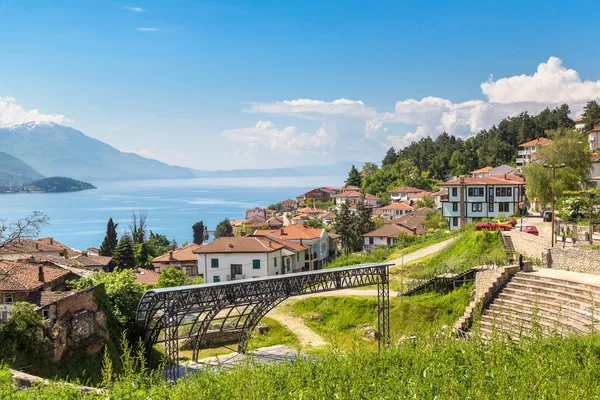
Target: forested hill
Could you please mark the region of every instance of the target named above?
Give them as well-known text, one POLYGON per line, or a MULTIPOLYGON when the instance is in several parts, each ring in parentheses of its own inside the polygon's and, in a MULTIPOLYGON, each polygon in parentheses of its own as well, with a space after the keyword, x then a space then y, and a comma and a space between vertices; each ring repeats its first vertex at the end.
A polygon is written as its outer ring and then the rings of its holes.
POLYGON ((63 177, 51 177, 32 182, 26 186, 25 191, 39 191, 47 193, 68 192, 92 189, 96 189, 96 187, 89 183, 80 181, 74 179, 63 177))
POLYGON ((445 132, 435 139, 428 137, 412 143, 396 153, 393 148, 389 150, 381 164, 392 164, 399 160, 407 160, 421 171, 428 171, 431 178, 440 179, 467 174, 471 171, 487 166, 495 166, 503 164, 513 164, 517 155, 518 145, 540 137, 544 137, 547 130, 575 127, 573 121, 569 116, 570 110, 566 103, 552 110, 547 108, 537 115, 531 116, 526 111, 517 116, 503 119, 498 125, 482 131, 465 140, 460 139, 445 132))
POLYGON ((44 178, 44 176, 20 159, 4 152, 0 152, 0 186, 4 186, 17 185, 44 178))

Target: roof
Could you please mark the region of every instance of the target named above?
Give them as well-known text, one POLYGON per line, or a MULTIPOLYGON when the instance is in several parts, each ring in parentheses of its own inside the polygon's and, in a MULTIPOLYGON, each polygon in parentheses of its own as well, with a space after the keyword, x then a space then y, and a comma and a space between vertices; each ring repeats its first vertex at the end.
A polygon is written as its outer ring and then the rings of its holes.
POLYGON ((286 199, 282 201, 278 204, 291 204, 295 205, 296 203, 296 201, 291 199, 286 199))
POLYGON ((71 250, 69 247, 49 237, 44 237, 46 238, 41 238, 35 241, 49 246, 53 246, 61 250, 71 250))
POLYGON ((29 294, 27 298, 27 302, 34 304, 38 307, 42 308, 66 298, 78 293, 77 291, 53 292, 38 291, 34 291, 29 294))
POLYGON ((304 208, 300 208, 296 211, 299 213, 321 213, 321 211, 315 208, 305 207, 304 208))
POLYGON ((381 208, 384 210, 413 210, 414 207, 411 206, 403 202, 395 202, 397 203, 392 203, 389 205, 381 208))
POLYGON ((16 261, 0 260, 0 290, 9 291, 31 291, 41 287, 44 283, 51 282, 68 275, 70 271, 50 263, 33 263, 29 261, 16 261), (39 281, 39 275, 41 267, 44 277, 44 281, 39 281))
POLYGON ((591 156, 591 159, 592 163, 599 163, 600 161, 600 152, 593 152, 591 156))
POLYGON ((416 193, 421 192, 424 190, 412 187, 402 187, 396 189, 390 190, 390 193, 416 193))
POLYGON ((475 170, 471 172, 472 174, 479 173, 487 173, 493 168, 489 166, 488 166, 475 170))
POLYGON ((351 191, 345 191, 334 196, 336 198, 344 198, 355 197, 359 197, 363 194, 359 192, 353 190, 351 191))
POLYGON ((259 253, 272 252, 280 249, 284 247, 283 245, 267 238, 263 238, 254 236, 248 236, 246 237, 221 237, 212 242, 203 245, 194 251, 195 254, 226 253, 259 253))
POLYGON ((425 191, 420 191, 422 192, 415 193, 412 197, 413 199, 416 198, 428 197, 433 194, 431 193, 433 192, 425 191))
POLYGON ((88 254, 86 255, 82 254, 78 256, 70 258, 69 259, 77 262, 83 266, 106 266, 112 261, 112 257, 98 256, 88 254))
POLYGON ((160 274, 154 271, 146 269, 136 268, 133 272, 135 275, 136 282, 142 284, 156 284, 158 281, 158 277, 160 274))
POLYGON ((438 186, 470 185, 505 185, 524 184, 524 180, 521 178, 513 174, 507 174, 505 177, 503 174, 501 179, 500 176, 490 176, 486 178, 482 178, 462 177, 453 179, 446 182, 439 183, 438 186))
POLYGON ((552 140, 545 138, 541 137, 519 145, 519 147, 527 147, 531 146, 544 145, 548 144, 552 142, 552 140))
POLYGON ((598 176, 594 177, 591 179, 596 180, 600 181, 600 176, 598 176))
POLYGON ((302 251, 306 250, 306 247, 300 244, 285 240, 278 236, 274 234, 267 234, 258 237, 265 237, 271 240, 273 240, 287 248, 292 249, 296 251, 302 251))
POLYGON ((151 263, 166 263, 174 261, 197 261, 198 256, 194 254, 193 251, 198 249, 202 246, 195 244, 190 245, 178 248, 173 251, 173 260, 170 259, 170 252, 168 252, 151 260, 151 263))
POLYGON ((574 120, 573 121, 574 123, 583 122, 583 117, 580 117, 574 120))
POLYGON ((10 244, 10 245, 0 248, 0 254, 4 254, 21 253, 25 254, 29 253, 52 252, 58 252, 64 249, 60 247, 56 246, 42 243, 36 240, 26 239, 21 240, 10 244))
POLYGON ((588 132, 600 132, 600 124, 596 124, 598 125, 595 125, 593 129, 588 132))
POLYGON ((324 229, 312 228, 299 224, 295 224, 293 225, 287 226, 277 230, 258 230, 253 234, 256 235, 263 236, 267 234, 273 234, 279 237, 283 238, 287 240, 298 240, 302 239, 309 240, 319 238, 323 233, 324 229))
POLYGON ((355 186, 351 185, 347 185, 342 187, 341 186, 340 190, 345 191, 360 191, 361 189, 362 188, 355 186))
POLYGON ((400 233, 406 233, 407 230, 400 227, 396 225, 386 225, 373 231, 367 233, 362 236, 365 237, 378 237, 397 238, 400 233))

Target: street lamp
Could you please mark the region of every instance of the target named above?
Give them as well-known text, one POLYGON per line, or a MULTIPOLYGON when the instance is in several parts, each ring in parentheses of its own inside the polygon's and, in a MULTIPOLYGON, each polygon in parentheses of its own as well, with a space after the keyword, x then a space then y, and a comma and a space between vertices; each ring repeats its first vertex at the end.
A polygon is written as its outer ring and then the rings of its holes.
POLYGON ((552 215, 552 230, 551 243, 551 247, 554 247, 555 241, 555 173, 556 169, 560 168, 564 168, 567 166, 563 163, 559 164, 561 165, 543 164, 543 168, 548 168, 552 169, 552 197, 551 201, 552 215))

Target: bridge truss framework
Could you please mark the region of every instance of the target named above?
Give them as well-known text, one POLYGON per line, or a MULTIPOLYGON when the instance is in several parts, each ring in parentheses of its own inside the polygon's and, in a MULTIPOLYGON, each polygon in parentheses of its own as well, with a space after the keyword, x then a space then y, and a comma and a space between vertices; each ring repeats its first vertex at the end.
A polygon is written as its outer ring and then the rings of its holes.
POLYGON ((377 334, 379 350, 390 343, 389 304, 389 280, 388 269, 390 264, 363 264, 355 266, 235 281, 149 290, 143 296, 138 306, 137 320, 148 354, 156 343, 164 343, 166 364, 165 375, 168 380, 175 381, 179 376, 179 350, 182 345, 191 346, 193 353, 192 360, 197 361, 199 352, 207 333, 239 332, 238 353, 245 353, 250 334, 264 315, 287 298, 295 296, 373 285, 378 286, 378 302, 377 311, 378 321, 377 334))

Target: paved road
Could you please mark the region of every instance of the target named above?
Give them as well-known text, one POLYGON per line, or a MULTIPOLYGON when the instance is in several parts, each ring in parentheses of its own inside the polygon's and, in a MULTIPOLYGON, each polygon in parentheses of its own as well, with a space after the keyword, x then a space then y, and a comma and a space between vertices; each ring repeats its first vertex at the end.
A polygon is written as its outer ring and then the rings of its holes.
MULTIPOLYGON (((405 255, 403 261, 405 264, 433 254, 439 251, 454 241, 457 238, 452 238, 445 241, 435 244, 426 247, 405 255)), ((402 258, 397 259, 389 261, 397 265, 402 265, 402 258)))

